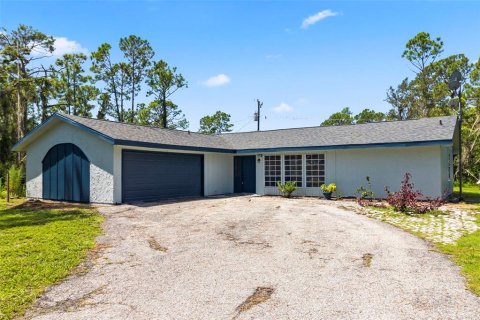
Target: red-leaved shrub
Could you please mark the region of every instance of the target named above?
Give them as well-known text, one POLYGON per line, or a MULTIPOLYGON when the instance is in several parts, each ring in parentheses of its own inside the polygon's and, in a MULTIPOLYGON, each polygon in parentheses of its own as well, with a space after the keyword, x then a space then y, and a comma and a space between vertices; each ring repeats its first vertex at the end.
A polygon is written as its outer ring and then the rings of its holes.
POLYGON ((414 185, 411 181, 412 174, 406 172, 404 178, 402 181, 401 188, 398 192, 390 192, 387 186, 385 190, 387 193, 387 202, 397 211, 404 212, 425 213, 437 209, 444 204, 445 198, 441 197, 434 199, 426 198, 426 200, 422 201, 423 194, 418 190, 414 190, 414 185))

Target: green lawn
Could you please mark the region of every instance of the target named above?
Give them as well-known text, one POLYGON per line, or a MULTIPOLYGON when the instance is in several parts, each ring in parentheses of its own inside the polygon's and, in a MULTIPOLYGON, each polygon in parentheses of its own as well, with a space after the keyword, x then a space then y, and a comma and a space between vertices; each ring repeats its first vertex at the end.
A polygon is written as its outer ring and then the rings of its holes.
MULTIPOLYGON (((480 230, 473 233, 466 234, 459 238, 456 243, 450 244, 439 244, 438 246, 442 252, 449 254, 452 258, 461 268, 462 272, 466 278, 469 289, 480 296, 480 230)), ((480 214, 476 221, 480 226, 480 214)))
MULTIPOLYGON (((464 185, 463 185, 462 191, 464 200, 467 203, 475 203, 480 204, 480 185, 468 184, 464 185)), ((458 196, 459 189, 459 185, 455 185, 454 189, 454 193, 458 196)))
POLYGON ((91 207, 66 204, 48 204, 37 202, 32 203, 21 200, 14 200, 12 205, 0 199, 0 319, 10 319, 23 313, 30 306, 46 287, 57 282, 70 274, 86 256, 88 250, 95 246, 95 237, 101 233, 101 223, 104 219, 91 207))

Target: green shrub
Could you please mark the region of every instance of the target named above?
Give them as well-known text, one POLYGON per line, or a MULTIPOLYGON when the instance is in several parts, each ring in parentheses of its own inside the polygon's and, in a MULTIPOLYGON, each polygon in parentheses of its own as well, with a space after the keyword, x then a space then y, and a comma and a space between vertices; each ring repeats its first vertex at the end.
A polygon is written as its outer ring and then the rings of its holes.
POLYGON ((326 184, 322 184, 320 188, 321 188, 321 190, 325 193, 331 193, 336 191, 336 187, 337 188, 335 183, 331 183, 327 185, 326 184))
POLYGON ((277 185, 278 189, 282 194, 284 197, 289 198, 290 198, 292 194, 296 189, 297 191, 297 182, 295 181, 288 181, 283 184, 282 185, 280 181, 277 181, 277 185))
POLYGON ((370 178, 368 175, 366 178, 366 182, 367 182, 366 186, 363 185, 356 189, 357 198, 360 199, 373 199, 374 197, 374 193, 372 189, 370 178))
POLYGON ((13 165, 9 168, 8 172, 9 176, 9 180, 10 194, 13 196, 19 197, 23 197, 24 195, 24 187, 23 183, 24 177, 24 172, 22 167, 18 167, 14 165, 13 165))

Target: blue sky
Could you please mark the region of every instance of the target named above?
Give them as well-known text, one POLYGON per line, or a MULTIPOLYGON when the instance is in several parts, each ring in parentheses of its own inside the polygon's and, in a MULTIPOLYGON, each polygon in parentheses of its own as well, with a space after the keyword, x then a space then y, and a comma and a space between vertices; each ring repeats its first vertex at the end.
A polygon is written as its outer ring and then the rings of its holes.
MULTIPOLYGON (((0 25, 10 30, 21 23, 33 26, 43 32, 63 39, 64 50, 92 52, 103 42, 111 43, 115 49, 114 58, 122 59, 118 49, 118 38, 133 34, 149 40, 156 53, 156 59, 165 59, 171 66, 176 66, 189 82, 189 88, 177 93, 171 98, 186 114, 191 130, 197 130, 199 119, 220 109, 231 114, 235 131, 256 130, 256 123, 252 122, 257 98, 264 101, 262 129, 269 129, 318 125, 332 113, 348 106, 356 113, 367 107, 382 111, 389 110, 384 95, 390 85, 396 85, 404 78, 413 76, 409 65, 401 56, 406 42, 419 32, 426 31, 435 37, 440 36, 445 43, 444 56, 462 52, 474 61, 480 57, 478 34, 480 27, 480 3, 473 1, 422 1, 337 1, 333 2, 313 1, 55 1, 0 1, 0 25)), ((142 92, 138 100, 149 101, 142 92)))

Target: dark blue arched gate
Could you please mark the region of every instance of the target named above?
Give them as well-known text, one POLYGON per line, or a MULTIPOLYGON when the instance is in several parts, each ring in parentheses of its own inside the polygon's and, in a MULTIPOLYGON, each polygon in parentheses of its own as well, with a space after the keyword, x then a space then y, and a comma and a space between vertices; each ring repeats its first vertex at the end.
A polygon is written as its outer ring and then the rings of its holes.
POLYGON ((43 170, 43 199, 82 202, 89 202, 90 186, 90 170, 89 161, 85 155, 76 145, 69 143, 55 145, 49 150, 42 162, 43 170))

